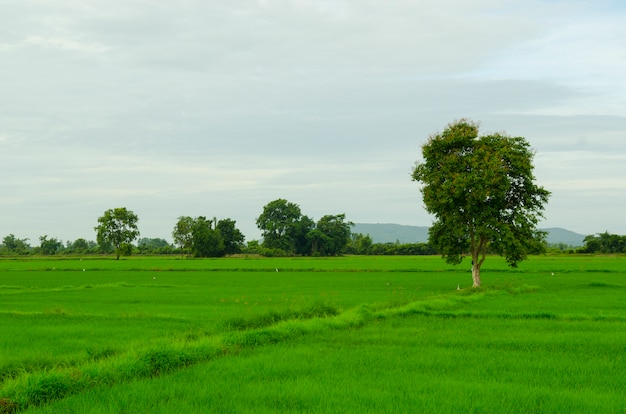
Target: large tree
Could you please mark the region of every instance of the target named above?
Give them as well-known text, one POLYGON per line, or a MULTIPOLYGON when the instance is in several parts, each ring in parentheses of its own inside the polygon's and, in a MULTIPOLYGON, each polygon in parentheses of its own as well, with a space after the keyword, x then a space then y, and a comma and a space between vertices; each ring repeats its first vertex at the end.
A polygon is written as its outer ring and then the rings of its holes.
POLYGON ((473 287, 480 287, 480 270, 489 249, 503 255, 511 267, 525 259, 528 253, 540 245, 546 233, 538 231, 536 227, 550 193, 535 183, 533 160, 534 153, 525 139, 521 137, 512 137, 499 133, 478 137, 479 128, 476 123, 463 119, 447 125, 443 132, 431 136, 422 147, 423 161, 416 164, 412 176, 413 180, 421 182, 424 203, 428 212, 434 215, 436 219, 429 233, 430 241, 449 263, 459 264, 467 253, 472 259, 473 287))
POLYGON ((236 228, 236 221, 231 219, 221 219, 216 223, 216 228, 220 233, 223 240, 225 254, 235 254, 241 252, 245 238, 241 231, 236 228))
POLYGON ((53 255, 63 248, 63 244, 59 239, 55 238, 48 239, 48 235, 43 235, 45 236, 40 236, 40 250, 41 254, 46 255, 53 255))
POLYGON ((263 243, 263 247, 279 249, 289 253, 307 253, 307 246, 309 242, 305 235, 314 227, 314 223, 308 216, 303 216, 299 206, 284 199, 277 199, 264 206, 263 211, 256 221, 258 228, 262 231, 263 243))
POLYGON ((195 257, 219 257, 224 256, 224 242, 219 230, 214 227, 216 220, 208 220, 203 216, 199 216, 194 221, 192 233, 192 251, 195 257))
POLYGON ((137 226, 138 216, 133 212, 124 208, 118 208, 110 209, 104 212, 103 216, 98 218, 98 225, 94 229, 97 233, 97 240, 98 244, 110 244, 115 247, 116 258, 118 261, 121 253, 130 251, 129 247, 133 240, 138 237, 140 233, 137 226))
POLYGON ((351 237, 351 228, 354 224, 351 222, 346 220, 345 214, 340 214, 336 215, 324 215, 317 223, 315 232, 316 230, 326 237, 317 237, 317 246, 317 250, 314 247, 314 252, 316 251, 323 255, 338 255, 342 253, 350 241, 351 237))

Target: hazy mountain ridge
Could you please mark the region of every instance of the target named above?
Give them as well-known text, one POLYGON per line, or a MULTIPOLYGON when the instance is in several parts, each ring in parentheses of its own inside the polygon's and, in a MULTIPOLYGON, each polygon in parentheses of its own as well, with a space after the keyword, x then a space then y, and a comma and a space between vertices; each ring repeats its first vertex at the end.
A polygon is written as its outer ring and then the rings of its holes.
MULTIPOLYGON (((423 226, 402 225, 389 223, 355 223, 351 231, 355 233, 370 234, 374 243, 385 243, 389 242, 393 243, 397 241, 401 243, 414 243, 427 242, 428 238, 428 231, 429 227, 423 226)), ((551 228, 541 229, 548 232, 547 242, 551 244, 563 243, 570 246, 582 246, 585 235, 579 234, 566 229, 558 228, 551 228)))

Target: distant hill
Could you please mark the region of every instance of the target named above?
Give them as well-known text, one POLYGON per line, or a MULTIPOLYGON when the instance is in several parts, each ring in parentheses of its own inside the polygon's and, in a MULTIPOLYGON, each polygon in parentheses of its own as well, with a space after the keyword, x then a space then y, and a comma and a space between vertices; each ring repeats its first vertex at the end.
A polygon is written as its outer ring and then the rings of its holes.
POLYGON ((416 226, 393 224, 381 224, 355 223, 352 229, 352 233, 356 233, 369 234, 374 243, 383 243, 399 241, 401 243, 413 243, 426 242, 428 239, 428 231, 429 227, 421 226, 416 226))
MULTIPOLYGON (((386 223, 355 223, 352 229, 353 233, 369 234, 374 243, 385 243, 389 242, 394 243, 397 241, 401 243, 419 243, 428 241, 428 231, 429 227, 423 226, 415 226, 386 223)), ((543 230, 548 232, 547 242, 551 244, 563 243, 570 246, 582 246, 585 235, 580 234, 561 228, 548 228, 543 230)))
POLYGON ((548 232, 547 242, 553 244, 563 243, 570 246, 584 246, 584 241, 585 235, 580 234, 561 228, 547 228, 542 230, 548 232))

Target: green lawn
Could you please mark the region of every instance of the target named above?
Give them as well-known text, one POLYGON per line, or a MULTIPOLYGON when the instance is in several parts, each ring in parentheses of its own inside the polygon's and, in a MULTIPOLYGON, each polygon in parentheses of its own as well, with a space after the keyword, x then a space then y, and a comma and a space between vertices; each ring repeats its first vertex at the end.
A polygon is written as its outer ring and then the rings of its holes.
POLYGON ((626 257, 559 256, 533 258, 510 270, 500 258, 490 257, 483 268, 483 289, 472 291, 470 269, 449 266, 437 257, 365 257, 272 259, 250 258, 195 260, 164 258, 21 260, 0 260, 0 321, 4 334, 0 339, 0 411, 90 413, 191 412, 495 412, 626 412, 626 360, 626 257))

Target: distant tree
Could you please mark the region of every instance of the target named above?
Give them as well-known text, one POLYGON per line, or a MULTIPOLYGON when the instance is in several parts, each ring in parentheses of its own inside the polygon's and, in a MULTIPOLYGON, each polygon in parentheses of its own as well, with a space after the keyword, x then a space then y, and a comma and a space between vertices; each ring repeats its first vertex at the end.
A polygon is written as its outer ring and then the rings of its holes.
POLYGON ((236 221, 228 218, 219 220, 216 225, 216 229, 220 232, 220 234, 223 240, 224 248, 224 254, 233 254, 240 253, 242 249, 245 237, 236 227, 236 221))
POLYGON ((53 255, 63 248, 63 243, 59 240, 55 238, 48 239, 48 235, 43 235, 45 236, 40 236, 40 251, 42 255, 53 255))
POLYGON ((169 254, 174 252, 174 248, 164 239, 160 238, 139 238, 137 242, 137 246, 139 253, 144 254, 169 254))
POLYGON ((28 238, 22 239, 17 238, 13 234, 9 234, 3 238, 2 245, 2 250, 7 253, 12 254, 28 254, 31 249, 31 247, 28 242, 28 238))
POLYGON ((193 230, 195 221, 192 217, 188 216, 180 216, 177 222, 172 233, 173 238, 175 243, 179 246, 181 250, 181 254, 190 253, 193 243, 193 230))
POLYGON ((433 255, 438 253, 430 243, 376 243, 371 246, 369 250, 369 254, 376 255, 433 255))
POLYGON ((317 230, 327 237, 321 240, 318 249, 322 255, 337 255, 343 253, 349 242, 350 241, 352 222, 346 221, 346 217, 345 214, 340 214, 336 215, 325 215, 317 222, 316 229, 317 230))
POLYGON ((97 233, 97 238, 98 244, 109 243, 115 248, 116 258, 119 261, 120 254, 129 252, 128 246, 138 237, 140 233, 137 226, 138 216, 133 212, 124 208, 115 208, 104 211, 104 215, 98 218, 99 225, 94 228, 97 233))
POLYGON ((584 238, 584 247, 580 250, 585 253, 600 253, 604 254, 617 253, 626 253, 626 236, 622 236, 606 232, 593 235, 589 235, 584 238))
POLYGON ((246 246, 242 247, 242 252, 246 254, 261 254, 263 250, 258 240, 252 240, 247 242, 246 246))
POLYGON ((365 235, 361 233, 351 233, 351 238, 347 246, 347 253, 351 254, 362 255, 366 255, 370 254, 370 251, 373 244, 372 238, 369 234, 365 235))
POLYGON ((449 263, 459 264, 468 251, 472 261, 473 287, 481 286, 480 270, 489 248, 505 257, 510 266, 516 266, 518 262, 525 259, 529 251, 540 246, 546 234, 535 229, 550 194, 547 190, 535 184, 532 161, 534 155, 527 141, 521 137, 511 137, 499 134, 478 137, 478 125, 470 121, 462 120, 449 124, 441 134, 432 135, 422 148, 423 162, 417 163, 412 175, 413 180, 421 182, 424 203, 428 212, 435 215, 436 220, 429 232, 430 242, 449 263))
POLYGON ((77 239, 73 242, 72 247, 75 251, 79 253, 83 253, 87 251, 92 247, 88 241, 83 238, 78 238, 80 239, 77 239))
POLYGON ((195 257, 220 257, 224 255, 224 242, 219 230, 212 227, 214 222, 213 220, 207 220, 205 216, 200 216, 194 220, 194 224, 192 232, 192 251, 195 257))
POLYGON ((312 226, 312 220, 302 214, 299 206, 284 199, 277 199, 264 206, 263 211, 256 221, 258 228, 262 231, 263 243, 263 247, 273 249, 280 249, 289 253, 295 253, 299 250, 304 250, 308 242, 306 235, 312 226))
POLYGON ((87 253, 91 249, 95 248, 95 242, 89 242, 83 238, 79 238, 72 242, 67 243, 65 252, 70 253, 82 254, 87 253))

